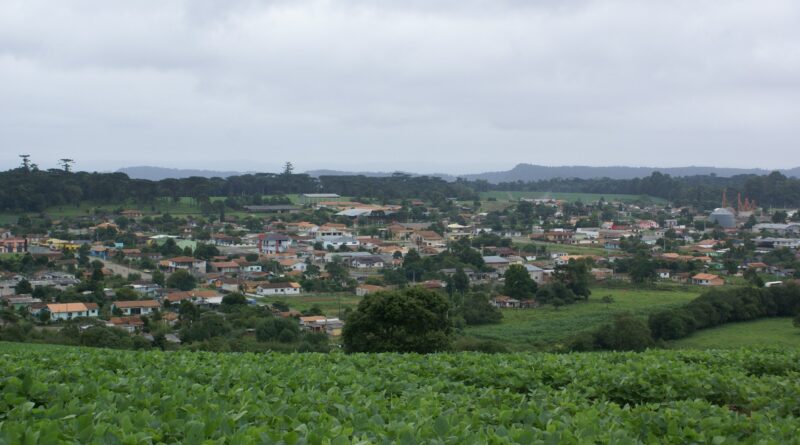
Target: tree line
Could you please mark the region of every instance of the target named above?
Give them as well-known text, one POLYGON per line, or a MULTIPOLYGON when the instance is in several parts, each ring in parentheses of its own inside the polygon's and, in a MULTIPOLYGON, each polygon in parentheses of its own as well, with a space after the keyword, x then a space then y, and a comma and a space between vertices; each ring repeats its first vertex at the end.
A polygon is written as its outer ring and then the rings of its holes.
POLYGON ((569 349, 577 351, 602 350, 643 350, 660 342, 675 340, 688 336, 697 331, 729 323, 741 322, 770 317, 787 317, 800 315, 800 286, 793 283, 787 283, 781 286, 775 286, 767 288, 745 287, 710 289, 697 298, 680 307, 653 313, 645 320, 628 313, 618 314, 612 323, 606 325, 595 331, 578 335, 572 341, 569 349))
POLYGON ((131 178, 122 173, 75 172, 57 169, 42 170, 30 166, 13 169, 0 173, 0 210, 41 211, 48 207, 89 202, 100 204, 132 201, 141 204, 153 204, 157 199, 189 197, 203 203, 213 196, 238 197, 321 192, 375 199, 381 201, 416 199, 438 202, 451 198, 462 200, 477 200, 481 191, 526 191, 648 195, 668 200, 678 205, 690 205, 705 209, 719 207, 723 190, 732 198, 739 194, 763 206, 784 207, 800 207, 800 179, 790 178, 776 171, 768 175, 742 175, 726 178, 711 175, 683 177, 676 177, 656 172, 647 177, 621 180, 605 178, 591 179, 565 178, 535 181, 492 184, 482 180, 473 181, 461 179, 450 182, 437 177, 411 175, 399 173, 384 177, 370 177, 361 175, 313 177, 288 171, 281 173, 261 173, 219 178, 193 177, 155 181, 131 178))

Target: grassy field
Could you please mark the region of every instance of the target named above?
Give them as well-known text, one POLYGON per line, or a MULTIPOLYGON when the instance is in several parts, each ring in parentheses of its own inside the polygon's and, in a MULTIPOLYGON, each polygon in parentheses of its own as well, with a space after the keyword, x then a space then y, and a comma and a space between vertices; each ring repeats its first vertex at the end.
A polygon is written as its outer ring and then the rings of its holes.
MULTIPOLYGON (((552 243, 537 241, 533 241, 526 237, 518 237, 512 239, 515 245, 521 245, 530 244, 544 246, 546 247, 548 252, 564 252, 571 255, 589 255, 606 256, 613 252, 613 251, 605 249, 600 245, 596 246, 587 246, 563 244, 552 243)), ((622 254, 622 252, 616 251, 617 255, 622 254)))
POLYGON ((800 347, 800 329, 793 326, 791 318, 771 318, 746 322, 729 324, 718 327, 697 332, 689 337, 673 342, 670 346, 677 349, 724 349, 744 347, 777 347, 796 348, 800 347))
POLYGON ((513 191, 509 192, 503 191, 492 191, 488 192, 480 192, 482 202, 492 197, 499 201, 517 201, 521 198, 550 198, 568 201, 581 201, 585 203, 596 201, 602 198, 608 201, 612 201, 629 202, 642 200, 657 203, 666 203, 664 199, 643 195, 609 194, 579 193, 559 192, 533 192, 513 191))
POLYGON ((343 310, 348 307, 355 309, 362 298, 351 294, 343 293, 339 294, 331 293, 323 294, 306 294, 299 296, 265 297, 261 297, 257 300, 269 304, 279 301, 286 303, 291 309, 301 311, 307 310, 314 306, 318 306, 322 310, 325 315, 335 317, 339 315, 339 309, 343 310))
POLYGON ((558 343, 565 341, 578 333, 592 330, 612 320, 614 314, 627 311, 637 314, 645 315, 662 309, 679 306, 697 297, 700 292, 693 290, 642 290, 593 288, 589 302, 578 303, 557 309, 549 305, 535 309, 503 309, 503 320, 501 324, 466 328, 466 334, 477 338, 495 340, 503 343, 513 350, 542 349, 550 349, 558 343), (615 302, 609 304, 601 303, 601 297, 611 295, 615 302))

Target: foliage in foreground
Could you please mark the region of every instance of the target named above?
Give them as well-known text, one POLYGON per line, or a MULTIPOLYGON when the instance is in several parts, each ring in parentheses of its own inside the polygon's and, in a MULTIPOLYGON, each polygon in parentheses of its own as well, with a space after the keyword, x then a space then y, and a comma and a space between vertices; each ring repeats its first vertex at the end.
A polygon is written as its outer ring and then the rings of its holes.
POLYGON ((146 351, 138 352, 8 344, 0 344, 0 392, 0 444, 74 443, 313 443, 613 443, 796 443, 800 409, 800 351, 649 351, 644 353, 540 354, 355 354, 228 354, 146 351))
POLYGON ((383 291, 368 295, 360 302, 356 310, 348 318, 343 331, 343 340, 345 351, 350 352, 409 352, 428 353, 448 350, 450 346, 451 322, 448 317, 450 306, 447 300, 437 292, 417 287, 395 291, 383 291))

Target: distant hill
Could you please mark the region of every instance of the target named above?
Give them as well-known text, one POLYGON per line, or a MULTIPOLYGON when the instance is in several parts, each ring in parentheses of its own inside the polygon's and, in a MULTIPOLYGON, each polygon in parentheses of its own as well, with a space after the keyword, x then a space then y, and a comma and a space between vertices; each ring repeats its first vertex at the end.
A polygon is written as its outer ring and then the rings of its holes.
POLYGON ((313 177, 328 176, 342 176, 361 175, 369 177, 387 177, 397 173, 401 173, 416 176, 421 176, 438 177, 449 181, 453 181, 459 176, 440 173, 435 173, 423 174, 407 172, 375 172, 361 171, 359 172, 321 169, 319 170, 315 170, 307 171, 306 173, 313 177))
MULTIPOLYGON (((452 181, 459 177, 472 180, 485 180, 491 183, 521 181, 525 182, 558 178, 577 178, 586 179, 607 177, 613 179, 629 179, 648 176, 657 171, 676 177, 714 174, 721 177, 728 177, 745 174, 767 175, 773 170, 761 169, 722 168, 697 166, 664 168, 648 167, 607 166, 602 167, 588 166, 546 166, 520 163, 510 170, 504 171, 457 175, 438 173, 425 175, 452 181)), ((144 166, 122 168, 118 170, 132 178, 140 179, 159 180, 169 178, 184 178, 193 176, 208 177, 228 177, 252 172, 219 171, 209 170, 180 169, 144 166)), ((373 177, 381 177, 392 176, 393 172, 344 171, 320 169, 305 172, 312 177, 358 175, 373 177)), ((781 169, 780 172, 787 176, 800 178, 800 166, 789 169, 781 169)), ((407 173, 416 176, 420 174, 407 173)))
POLYGON ((156 181, 164 179, 173 178, 178 179, 192 177, 206 177, 204 178, 219 177, 224 178, 244 174, 243 172, 229 171, 199 170, 201 169, 184 169, 168 168, 148 166, 135 166, 122 168, 116 171, 127 174, 131 178, 152 180, 156 181))
MULTIPOLYGON (((768 174, 773 170, 757 169, 723 168, 695 166, 667 168, 614 166, 606 167, 580 166, 546 166, 527 164, 519 164, 510 170, 504 171, 462 175, 463 178, 475 180, 485 180, 491 183, 521 181, 547 180, 557 178, 577 178, 586 179, 607 177, 613 179, 629 179, 649 176, 656 171, 676 177, 714 174, 721 177, 728 177, 745 174, 752 174, 763 175, 768 174)), ((790 169, 780 170, 785 176, 800 177, 800 167, 790 169)))

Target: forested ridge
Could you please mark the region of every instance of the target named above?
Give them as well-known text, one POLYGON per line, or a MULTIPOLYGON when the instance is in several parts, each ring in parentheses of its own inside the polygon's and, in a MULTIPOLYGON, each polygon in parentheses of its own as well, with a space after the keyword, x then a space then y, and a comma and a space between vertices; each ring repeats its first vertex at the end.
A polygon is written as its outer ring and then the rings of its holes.
POLYGON ((783 207, 800 207, 800 179, 790 178, 778 172, 767 175, 743 175, 726 178, 711 175, 703 176, 673 177, 657 172, 643 178, 615 180, 607 178, 591 179, 564 178, 527 182, 516 182, 492 184, 482 180, 473 181, 462 179, 450 181, 435 177, 400 174, 384 177, 350 176, 322 176, 315 178, 306 174, 280 173, 262 173, 220 178, 195 177, 154 181, 139 179, 132 179, 123 173, 71 172, 54 169, 17 168, 0 173, 0 211, 41 211, 50 206, 80 203, 84 201, 96 203, 122 203, 128 201, 147 204, 158 198, 190 197, 200 199, 215 196, 231 197, 235 196, 322 192, 382 200, 457 198, 461 200, 473 200, 478 198, 478 193, 486 191, 525 191, 647 195, 665 199, 677 205, 691 205, 706 209, 718 206, 723 189, 732 199, 738 192, 762 206, 783 207))

